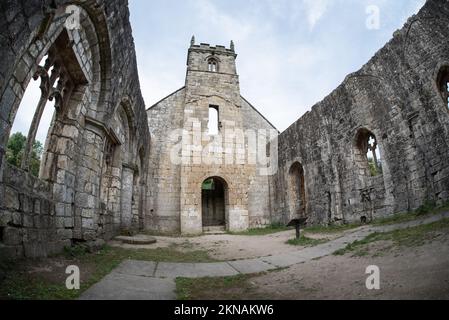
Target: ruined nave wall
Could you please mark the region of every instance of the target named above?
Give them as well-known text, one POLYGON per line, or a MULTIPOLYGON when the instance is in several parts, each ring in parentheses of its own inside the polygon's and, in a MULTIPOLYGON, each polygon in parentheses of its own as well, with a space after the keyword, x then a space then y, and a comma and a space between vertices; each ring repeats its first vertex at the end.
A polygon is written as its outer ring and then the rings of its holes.
POLYGON ((437 85, 438 75, 449 63, 449 2, 429 0, 418 15, 410 18, 403 28, 395 33, 393 39, 382 49, 360 70, 348 76, 338 88, 279 136, 279 173, 272 178, 275 187, 273 209, 277 220, 288 221, 293 215, 288 205, 292 199, 290 169, 295 161, 303 165, 305 180, 306 212, 312 223, 326 223, 343 220, 348 221, 360 220, 361 216, 371 216, 378 217, 416 209, 428 200, 440 203, 449 200, 449 109, 437 85), (382 158, 383 175, 372 177, 366 173, 356 139, 363 128, 376 136, 382 158))
MULTIPOLYGON (((143 213, 145 181, 147 166, 142 160, 148 152, 149 138, 144 102, 141 95, 127 2, 119 0, 101 1, 84 0, 78 1, 76 6, 79 10, 79 26, 68 29, 66 9, 70 1, 20 1, 2 1, 0 13, 0 57, 0 221, 0 257, 40 257, 60 251, 63 247, 76 242, 92 242, 98 239, 108 239, 122 230, 139 228, 144 220, 143 213), (19 105, 27 87, 38 68, 39 61, 48 54, 49 59, 57 61, 64 79, 71 79, 74 86, 60 92, 63 98, 59 103, 48 135, 39 179, 34 177, 24 168, 14 168, 7 164, 5 156, 6 147, 19 105)), ((35 106, 28 106, 31 114, 35 112, 35 106)))

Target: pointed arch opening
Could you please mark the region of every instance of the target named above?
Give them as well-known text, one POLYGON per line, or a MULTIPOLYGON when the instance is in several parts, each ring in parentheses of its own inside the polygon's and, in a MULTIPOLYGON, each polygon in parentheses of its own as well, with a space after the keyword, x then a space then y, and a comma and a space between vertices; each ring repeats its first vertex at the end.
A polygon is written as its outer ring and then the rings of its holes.
POLYGON ((213 58, 209 58, 208 61, 208 71, 210 72, 214 72, 214 73, 219 71, 219 65, 217 59, 213 58))
POLYGON ((303 218, 307 217, 306 206, 307 208, 307 203, 305 185, 305 180, 304 169, 301 163, 295 162, 291 167, 289 171, 289 202, 290 212, 293 218, 298 217, 303 218))
POLYGON ((382 163, 382 158, 380 150, 376 136, 370 131, 364 128, 358 131, 356 135, 355 142, 355 157, 356 161, 361 173, 366 176, 370 176, 375 177, 383 174, 382 163))

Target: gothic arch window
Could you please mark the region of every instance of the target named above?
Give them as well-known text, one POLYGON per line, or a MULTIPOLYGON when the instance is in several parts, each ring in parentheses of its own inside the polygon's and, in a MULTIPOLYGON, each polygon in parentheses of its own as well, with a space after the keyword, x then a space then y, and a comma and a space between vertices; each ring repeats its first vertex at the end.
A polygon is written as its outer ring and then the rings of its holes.
POLYGON ((355 148, 355 155, 357 164, 362 172, 367 176, 377 176, 383 174, 382 165, 382 160, 376 136, 373 133, 366 129, 360 129, 356 135, 355 148))
POLYGON ((65 28, 59 35, 44 57, 37 63, 37 67, 21 101, 18 110, 18 117, 21 121, 14 122, 12 132, 20 135, 27 134, 22 151, 14 164, 24 170, 43 179, 50 179, 50 173, 45 171, 42 165, 45 161, 50 136, 53 130, 54 121, 56 116, 66 114, 68 102, 74 90, 83 88, 87 81, 74 53, 70 48, 70 36, 65 28))
POLYGON ((439 90, 444 103, 447 111, 449 111, 449 66, 445 66, 440 70, 437 81, 438 87, 439 90))
POLYGON ((208 58, 208 71, 211 72, 218 72, 218 61, 215 59, 214 58, 210 58, 209 60, 208 58))

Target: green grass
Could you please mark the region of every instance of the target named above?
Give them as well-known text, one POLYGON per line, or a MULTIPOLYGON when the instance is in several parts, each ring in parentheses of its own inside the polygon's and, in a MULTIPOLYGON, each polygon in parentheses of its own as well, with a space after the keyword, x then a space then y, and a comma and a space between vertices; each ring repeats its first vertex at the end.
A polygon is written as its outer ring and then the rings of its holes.
POLYGON ((178 300, 202 300, 216 298, 212 295, 220 294, 220 299, 231 300, 240 300, 243 293, 248 293, 251 289, 251 285, 248 280, 255 275, 237 275, 237 276, 214 278, 207 277, 207 278, 192 279, 188 278, 176 278, 176 292, 178 300))
POLYGON ((273 234, 290 230, 294 229, 281 224, 273 224, 264 228, 260 228, 248 229, 247 231, 237 232, 227 232, 232 235, 249 236, 259 236, 273 234))
POLYGON ((396 214, 392 216, 384 218, 376 219, 373 223, 374 226, 379 226, 395 224, 407 222, 411 221, 431 215, 441 213, 449 210, 449 203, 446 203, 440 206, 436 206, 434 202, 430 201, 426 201, 426 203, 422 206, 416 210, 412 212, 402 213, 396 214))
POLYGON ((291 239, 286 242, 287 244, 296 246, 311 247, 328 242, 328 240, 326 239, 312 239, 308 238, 303 235, 299 238, 301 239, 291 239))
MULTIPOLYGON (((426 201, 421 207, 414 211, 410 212, 402 213, 398 213, 388 217, 376 219, 370 225, 376 226, 380 226, 396 224, 412 221, 435 214, 444 212, 449 211, 449 202, 444 204, 438 207, 435 202, 431 201, 426 201)), ((308 227, 304 229, 305 232, 315 234, 313 233, 329 234, 338 233, 354 229, 355 229, 364 225, 360 223, 350 223, 348 224, 337 225, 323 226, 314 226, 308 227)))
POLYGON ((378 233, 378 232, 371 234, 362 240, 353 242, 353 243, 347 245, 346 247, 335 252, 334 255, 344 255, 350 253, 354 256, 364 256, 369 254, 369 250, 367 246, 372 243, 379 241, 389 241, 393 244, 383 249, 388 250, 394 247, 416 247, 424 245, 426 242, 434 240, 436 236, 436 232, 444 230, 449 230, 449 219, 445 219, 434 223, 403 229, 396 230, 384 233, 378 233))
POLYGON ((307 233, 315 233, 330 234, 342 232, 354 229, 359 227, 363 225, 360 223, 351 223, 349 224, 336 225, 324 226, 314 226, 305 228, 304 231, 307 233))
POLYGON ((247 275, 240 274, 235 276, 221 277, 213 277, 197 278, 195 279, 179 277, 175 279, 177 300, 242 300, 250 298, 251 299, 266 299, 266 297, 257 295, 254 290, 254 285, 249 281, 257 277, 274 273, 289 269, 288 267, 283 267, 264 272, 247 275))
MULTIPOLYGON (((0 267, 5 270, 7 275, 5 280, 0 285, 0 299, 27 300, 69 300, 78 298, 84 291, 99 281, 113 270, 123 261, 129 259, 145 261, 168 262, 214 262, 215 260, 209 257, 206 251, 196 251, 184 252, 178 251, 175 247, 152 249, 127 249, 107 246, 96 253, 89 253, 80 247, 67 248, 62 255, 52 259, 64 259, 64 265, 68 266, 71 264, 79 266, 81 273, 81 290, 71 291, 66 289, 64 280, 57 283, 53 283, 36 273, 31 275, 25 268, 21 270, 20 265, 14 264, 4 264, 0 267), (86 268, 90 270, 89 274, 87 278, 83 277, 83 272, 86 268)), ((59 272, 64 273, 64 269, 59 272)))

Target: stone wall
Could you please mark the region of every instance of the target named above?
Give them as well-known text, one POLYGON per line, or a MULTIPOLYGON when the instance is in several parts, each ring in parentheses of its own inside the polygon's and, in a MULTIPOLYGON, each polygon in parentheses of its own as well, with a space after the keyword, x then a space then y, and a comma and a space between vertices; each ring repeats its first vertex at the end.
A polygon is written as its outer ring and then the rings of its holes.
POLYGON ((77 2, 76 10, 79 24, 73 28, 67 23, 66 4, 71 1, 58 1, 56 6, 53 1, 2 1, 1 5, 0 70, 0 225, 1 231, 0 247, 1 256, 24 256, 36 257, 54 253, 74 242, 84 242, 110 238, 124 229, 136 229, 140 227, 139 220, 143 220, 144 201, 138 198, 146 180, 147 164, 141 160, 148 154, 149 137, 144 104, 140 90, 127 1, 95 1, 87 0, 77 2), (26 167, 14 168, 5 163, 5 150, 18 107, 32 76, 42 69, 38 66, 43 57, 48 57, 47 61, 54 59, 61 78, 66 82, 58 82, 57 103, 54 118, 47 137, 39 178, 32 177, 26 167), (122 205, 120 192, 139 201, 136 205, 130 198, 126 205, 122 205), (122 171, 126 172, 127 184, 122 184, 122 171))
POLYGON ((311 222, 324 224, 340 221, 360 221, 361 216, 378 217, 416 209, 426 201, 443 202, 449 200, 449 112, 447 102, 443 99, 437 83, 438 75, 449 63, 449 1, 428 1, 419 14, 409 19, 402 30, 396 32, 392 40, 382 49, 360 70, 348 76, 338 88, 279 136, 279 173, 272 178, 275 188, 273 203, 273 213, 277 219, 285 222, 294 216, 289 207, 289 201, 296 196, 289 191, 289 170, 296 161, 303 165, 305 178, 306 210, 311 222), (363 131, 370 132, 376 137, 382 158, 383 175, 373 177, 367 174, 367 168, 356 138, 363 131))
MULTIPOLYGON (((260 174, 259 170, 265 167, 259 162, 256 174, 251 176, 249 185, 248 194, 249 228, 257 228, 264 227, 271 224, 273 219, 272 215, 271 202, 274 190, 274 186, 272 184, 272 179, 270 179, 270 175, 260 174)), ((245 120, 243 125, 245 130, 251 130, 255 132, 261 130, 268 132, 270 130, 277 131, 272 124, 251 105, 246 99, 242 97, 242 113, 245 120)), ((278 154, 271 154, 270 156, 276 157, 278 154)), ((266 139, 268 143, 270 139, 268 135, 266 139)), ((268 165, 276 165, 276 163, 268 163, 268 165)))
POLYGON ((180 169, 180 165, 171 161, 171 149, 174 143, 178 142, 177 137, 172 137, 173 131, 183 127, 185 92, 184 87, 158 103, 147 111, 151 137, 149 164, 148 186, 147 217, 145 225, 147 229, 160 232, 180 231, 180 216, 179 216, 181 200, 180 169))

